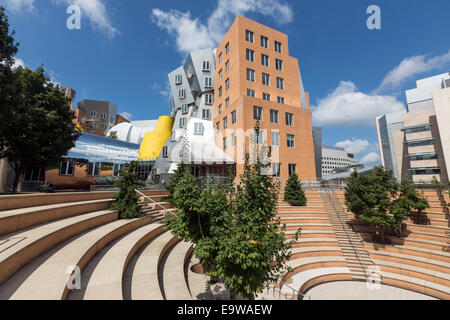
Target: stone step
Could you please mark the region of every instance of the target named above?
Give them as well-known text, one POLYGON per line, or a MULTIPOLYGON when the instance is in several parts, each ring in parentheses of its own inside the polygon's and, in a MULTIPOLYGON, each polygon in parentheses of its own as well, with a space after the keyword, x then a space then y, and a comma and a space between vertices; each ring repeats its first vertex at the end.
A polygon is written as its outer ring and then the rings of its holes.
POLYGON ((113 221, 118 220, 118 213, 104 210, 85 214, 56 221, 26 229, 12 234, 9 234, 0 238, 0 285, 2 284, 15 273, 23 267, 53 247, 65 241, 78 234, 80 234, 88 230, 113 221))
POLYGON ((192 296, 191 296, 185 276, 185 267, 188 259, 192 251, 192 244, 184 242, 180 242, 173 247, 167 254, 167 259, 163 267, 163 289, 166 300, 192 300, 192 296))
POLYGON ((124 296, 125 300, 163 300, 164 298, 160 287, 159 280, 161 276, 158 271, 161 261, 171 247, 178 242, 178 239, 173 236, 170 232, 165 232, 148 243, 135 255, 125 273, 124 280, 124 288, 130 288, 128 289, 124 289, 124 296))
POLYGON ((71 238, 43 254, 28 264, 7 281, 4 285, 0 287, 0 300, 58 300, 65 299, 69 292, 67 268, 70 266, 77 266, 82 274, 85 267, 89 262, 93 256, 117 238, 135 229, 151 222, 151 216, 139 219, 131 220, 119 220, 108 223, 71 238))
POLYGON ((4 211, 0 215, 0 236, 34 226, 45 223, 75 216, 82 214, 109 209, 114 200, 110 199, 101 199, 99 200, 94 200, 66 203, 61 203, 34 207, 4 211))
POLYGON ((123 300, 123 276, 128 264, 135 253, 146 243, 164 232, 164 226, 160 224, 148 224, 134 231, 115 241, 109 245, 93 258, 91 262, 86 267, 82 277, 81 290, 72 290, 68 296, 68 300, 123 300))

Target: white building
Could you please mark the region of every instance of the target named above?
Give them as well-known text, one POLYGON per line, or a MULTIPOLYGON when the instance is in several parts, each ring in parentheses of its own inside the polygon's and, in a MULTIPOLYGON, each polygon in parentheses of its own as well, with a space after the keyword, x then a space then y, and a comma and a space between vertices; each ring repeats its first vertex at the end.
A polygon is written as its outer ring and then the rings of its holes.
POLYGON ((191 166, 194 176, 219 176, 224 174, 224 165, 230 165, 234 163, 233 159, 216 146, 214 128, 212 120, 214 116, 214 88, 215 52, 211 49, 204 49, 190 53, 184 65, 175 70, 168 75, 171 88, 171 115, 175 120, 170 140, 165 145, 161 154, 154 164, 152 176, 159 176, 161 183, 167 182, 165 176, 173 173, 182 161, 191 166))
POLYGON ((127 122, 121 123, 113 127, 108 131, 107 136, 109 136, 112 132, 116 132, 117 138, 122 141, 132 143, 139 144, 139 146, 142 142, 146 133, 155 130, 158 122, 158 120, 149 120, 147 121, 133 121, 129 123, 127 122))
POLYGON ((354 159, 354 155, 346 152, 344 148, 335 147, 331 146, 327 146, 323 145, 322 148, 322 177, 324 177, 335 172, 333 171, 340 168, 344 168, 357 165, 357 160, 354 159))
POLYGON ((377 118, 377 126, 382 162, 386 169, 393 170, 397 179, 407 178, 418 184, 430 182, 434 178, 445 183, 449 182, 450 170, 450 72, 419 80, 416 82, 417 88, 406 91, 407 112, 394 114, 388 114, 377 118))

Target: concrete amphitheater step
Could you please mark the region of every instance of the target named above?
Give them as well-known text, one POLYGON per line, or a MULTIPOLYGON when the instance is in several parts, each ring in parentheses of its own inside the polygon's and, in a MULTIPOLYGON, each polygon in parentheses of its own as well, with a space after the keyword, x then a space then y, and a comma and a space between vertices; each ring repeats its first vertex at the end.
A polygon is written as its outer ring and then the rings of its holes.
POLYGON ((328 221, 323 223, 329 223, 328 219, 328 215, 324 212, 301 212, 289 213, 291 212, 286 213, 278 212, 277 218, 278 217, 282 220, 288 222, 291 220, 306 218, 325 218, 323 219, 328 221))
POLYGON ((124 298, 127 300, 163 300, 164 298, 160 286, 160 281, 159 268, 161 261, 167 252, 178 240, 169 232, 165 232, 148 243, 134 256, 125 273, 124 280, 124 298))
POLYGON ((375 259, 374 262, 382 271, 393 273, 396 273, 428 281, 436 283, 448 287, 450 291, 450 273, 444 273, 433 270, 428 269, 390 261, 375 259))
MULTIPOLYGON (((302 230, 300 236, 300 237, 305 238, 332 238, 335 236, 333 231, 327 230, 302 230)), ((288 230, 284 232, 287 237, 295 236, 296 230, 288 230)), ((301 228, 301 225, 298 225, 298 228, 301 228)))
POLYGON ((448 237, 448 233, 450 230, 450 228, 445 226, 438 226, 426 225, 412 224, 408 223, 407 226, 408 230, 415 231, 419 231, 430 232, 436 234, 447 234, 448 237))
POLYGON ((115 192, 105 191, 107 192, 81 192, 65 193, 43 194, 10 195, 4 196, 0 196, 0 211, 11 210, 15 209, 26 208, 49 205, 63 203, 98 200, 105 199, 110 199, 114 196, 115 192))
POLYGON ((286 263, 287 265, 292 268, 292 272, 285 275, 282 280, 282 283, 289 283, 289 280, 297 274, 310 270, 315 269, 330 267, 343 267, 347 268, 348 266, 346 259, 342 256, 337 255, 335 256, 318 256, 308 257, 296 259, 292 259, 286 263))
POLYGON ((192 244, 184 242, 178 242, 167 254, 167 258, 166 258, 163 270, 163 281, 164 295, 166 300, 191 300, 192 298, 188 285, 185 273, 185 268, 188 262, 188 259, 192 252, 192 244))
POLYGON ((0 236, 44 223, 74 216, 86 213, 91 212, 109 209, 114 200, 110 199, 101 199, 99 200, 82 201, 78 202, 62 203, 34 207, 9 210, 0 212, 0 236))
POLYGON ((279 206, 278 207, 278 212, 281 213, 286 213, 284 212, 293 213, 313 213, 326 212, 324 207, 317 206, 299 207, 279 206))
MULTIPOLYGON (((288 223, 307 224, 314 224, 329 223, 329 222, 328 218, 324 217, 288 217, 291 218, 288 223)), ((285 220, 285 217, 279 217, 281 218, 281 222, 284 223, 288 221, 289 220, 285 220)))
POLYGON ((415 231, 409 230, 408 239, 416 238, 420 239, 424 239, 441 242, 448 243, 450 243, 450 239, 448 235, 447 234, 431 232, 421 231, 415 231))
POLYGON ((322 246, 327 247, 334 246, 338 247, 339 243, 337 239, 335 238, 304 238, 300 237, 293 245, 293 248, 303 247, 322 246))
POLYGON ((292 277, 290 283, 284 283, 280 291, 285 294, 294 294, 298 292, 303 293, 313 286, 321 283, 344 280, 351 280, 352 276, 350 270, 346 267, 327 267, 323 268, 319 268, 305 271, 297 274, 292 277))
POLYGON ((292 260, 309 257, 324 256, 341 256, 343 255, 342 250, 338 247, 322 247, 319 246, 315 247, 300 247, 294 248, 290 251, 292 251, 291 261, 292 260))
POLYGON ((0 289, 0 299, 23 300, 58 300, 65 299, 69 292, 68 284, 69 276, 67 272, 68 267, 77 266, 81 273, 93 257, 106 246, 117 238, 135 229, 151 222, 151 217, 144 218, 131 220, 120 220, 108 223, 104 225, 67 240, 63 243, 51 249, 30 263, 8 280, 0 289))
POLYGON ((118 216, 117 212, 108 211, 99 211, 68 218, 33 227, 0 237, 0 286, 9 278, 20 269, 48 250, 55 246, 76 235, 101 225, 117 220, 118 216))
POLYGON ((327 223, 302 223, 290 222, 283 219, 282 224, 286 224, 287 229, 288 228, 292 226, 296 228, 299 224, 301 226, 302 230, 333 230, 333 226, 331 224, 327 223))
POLYGON ((380 251, 384 251, 402 253, 425 258, 430 259, 442 261, 450 264, 450 254, 447 252, 416 247, 401 245, 383 245, 376 243, 365 242, 366 249, 380 251))
POLYGON ((186 269, 189 263, 189 258, 191 257, 193 250, 193 244, 177 241, 167 252, 160 265, 160 271, 162 282, 162 288, 165 300, 192 299, 186 276, 187 276, 186 269))
POLYGON ((379 260, 386 260, 403 264, 407 264, 418 267, 432 270, 440 272, 447 273, 450 267, 450 263, 448 263, 441 261, 402 253, 384 251, 368 250, 369 253, 372 259, 379 260))
POLYGON ((80 290, 72 290, 68 296, 68 300, 123 300, 123 276, 129 262, 136 252, 147 242, 164 232, 164 226, 158 223, 153 223, 144 226, 120 238, 113 242, 96 255, 86 267, 84 271, 80 290))
POLYGON ((403 275, 396 273, 392 273, 384 271, 380 271, 383 278, 383 283, 386 284, 399 287, 404 288, 418 292, 438 298, 444 300, 450 300, 450 291, 448 287, 432 282, 403 275))

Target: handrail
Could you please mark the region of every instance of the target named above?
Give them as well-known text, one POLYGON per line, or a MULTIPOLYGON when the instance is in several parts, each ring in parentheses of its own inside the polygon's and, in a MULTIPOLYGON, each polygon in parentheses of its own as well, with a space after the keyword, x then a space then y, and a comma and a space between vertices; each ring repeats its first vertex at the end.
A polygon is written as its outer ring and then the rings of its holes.
MULTIPOLYGON (((307 296, 301 293, 297 290, 285 283, 282 283, 282 286, 285 286, 292 290, 293 290, 294 295, 297 294, 297 295, 302 297, 303 299, 307 296)), ((273 294, 275 294, 275 290, 278 289, 274 287, 276 286, 266 285, 266 287, 269 291, 271 289, 273 290, 273 294)), ((281 295, 281 289, 279 289, 280 293, 281 295)), ((309 297, 309 300, 311 300, 311 297, 309 297)))
POLYGON ((136 192, 146 199, 151 201, 151 202, 155 204, 155 206, 159 206, 161 208, 165 211, 165 215, 171 214, 170 215, 176 216, 176 214, 174 214, 168 211, 168 209, 164 207, 151 198, 147 196, 143 193, 136 189, 135 188, 135 192, 136 192))
MULTIPOLYGON (((365 264, 363 264, 360 258, 358 251, 355 247, 347 231, 346 230, 345 234, 352 248, 359 263, 362 267, 365 277, 368 278, 368 275, 365 266, 365 264)), ((333 192, 332 192, 328 194, 327 195, 331 204, 332 205, 336 215, 339 220, 339 221, 344 228, 344 224, 336 207, 332 198, 332 196, 333 192)))

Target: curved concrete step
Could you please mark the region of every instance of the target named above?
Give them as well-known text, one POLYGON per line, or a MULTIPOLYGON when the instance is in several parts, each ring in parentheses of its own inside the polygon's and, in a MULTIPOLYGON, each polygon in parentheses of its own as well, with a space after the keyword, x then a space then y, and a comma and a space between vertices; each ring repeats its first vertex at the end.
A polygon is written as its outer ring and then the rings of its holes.
POLYGON ((450 233, 450 228, 443 226, 422 225, 415 224, 406 224, 408 229, 414 232, 414 231, 418 231, 429 232, 437 234, 445 234, 448 236, 449 231, 450 233))
POLYGON ((371 250, 367 250, 373 260, 386 260, 403 264, 406 264, 426 269, 429 269, 444 273, 448 273, 450 269, 450 264, 445 262, 427 258, 405 254, 383 251, 371 250))
POLYGON ((364 245, 366 249, 380 251, 396 252, 398 253, 405 254, 422 257, 424 258, 438 260, 443 262, 450 263, 450 253, 446 252, 428 249, 416 247, 401 245, 383 245, 376 243, 365 242, 364 245))
POLYGON ((312 257, 323 256, 341 256, 343 255, 342 251, 340 247, 322 247, 316 246, 318 247, 301 247, 293 248, 291 251, 292 253, 290 261, 302 258, 312 257))
POLYGON ((192 244, 184 242, 178 242, 167 254, 167 258, 165 262, 162 275, 163 279, 164 295, 166 300, 191 300, 192 298, 185 275, 185 268, 192 251, 192 244))
POLYGON ((381 271, 383 279, 383 283, 390 285, 396 286, 422 293, 445 300, 450 300, 450 292, 448 287, 444 286, 428 281, 407 276, 401 275, 397 273, 392 273, 381 271))
MULTIPOLYGON (((326 230, 302 230, 300 236, 300 237, 305 239, 308 238, 331 238, 335 237, 335 235, 334 231, 326 230)), ((286 238, 290 238, 294 236, 296 232, 295 230, 289 230, 285 231, 286 238)), ((301 226, 302 225, 297 226, 300 228, 301 226)))
POLYGON ((60 220, 31 228, 7 235, 0 238, 0 285, 2 284, 16 272, 21 268, 51 248, 76 235, 103 224, 117 220, 118 216, 118 212, 106 211, 99 211, 60 220))
POLYGON ((104 192, 83 192, 61 193, 45 194, 45 193, 18 195, 12 195, 0 196, 0 215, 1 211, 32 207, 41 206, 64 203, 87 201, 106 199, 112 199, 115 193, 116 192, 106 191, 104 192))
POLYGON ((112 243, 95 256, 85 269, 83 273, 84 277, 82 277, 81 290, 72 290, 68 296, 69 300, 123 300, 122 279, 129 262, 136 252, 147 242, 164 232, 164 226, 158 223, 152 223, 144 226, 126 235, 112 243))
POLYGON ((280 291, 285 294, 293 294, 295 295, 297 291, 303 293, 315 285, 326 282, 345 280, 351 280, 352 276, 350 270, 346 267, 327 267, 323 268, 319 268, 310 270, 296 274, 291 278, 291 282, 283 285, 280 291))
POLYGON ((397 273, 403 275, 436 283, 445 286, 450 289, 450 273, 444 273, 433 270, 418 267, 406 264, 383 260, 375 259, 373 262, 383 271, 393 273, 397 273))
POLYGON ((124 295, 126 300, 163 300, 164 298, 160 286, 159 266, 166 253, 178 240, 169 232, 164 232, 144 246, 133 258, 125 273, 124 280, 124 295))
POLYGON ((0 236, 44 223, 53 221, 95 211, 106 210, 110 208, 113 201, 112 199, 103 199, 99 200, 95 200, 66 203, 61 203, 41 206, 28 208, 17 209, 0 212, 0 236))
POLYGON ((335 238, 304 238, 300 237, 293 245, 293 248, 304 247, 325 246, 323 247, 339 246, 339 241, 335 238))
POLYGON ((0 299, 23 300, 56 300, 65 299, 69 292, 68 284, 69 276, 66 270, 72 266, 77 266, 82 272, 93 256, 117 238, 133 230, 151 222, 151 216, 139 219, 131 220, 120 220, 109 223, 84 233, 68 240, 50 250, 33 261, 18 272, 3 285, 0 289, 0 299))

